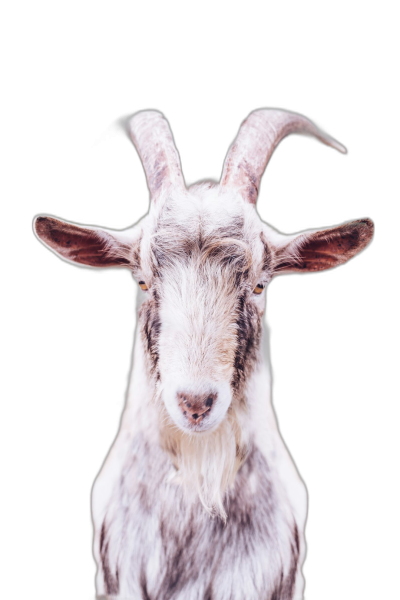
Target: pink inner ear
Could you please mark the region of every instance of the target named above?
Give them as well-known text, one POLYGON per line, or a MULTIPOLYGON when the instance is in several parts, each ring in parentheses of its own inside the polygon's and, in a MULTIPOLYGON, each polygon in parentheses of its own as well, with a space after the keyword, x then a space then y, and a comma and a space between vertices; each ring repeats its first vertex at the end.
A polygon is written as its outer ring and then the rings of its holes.
POLYGON ((373 222, 369 219, 364 219, 345 224, 334 228, 301 235, 283 248, 278 250, 275 256, 275 272, 293 271, 310 272, 328 269, 344 263, 366 247, 372 238, 374 229, 373 222))
POLYGON ((38 236, 43 242, 63 257, 69 260, 82 264, 95 267, 118 266, 129 265, 128 248, 121 245, 110 235, 106 232, 100 231, 96 231, 61 221, 51 217, 38 217, 35 222, 35 229, 38 236))

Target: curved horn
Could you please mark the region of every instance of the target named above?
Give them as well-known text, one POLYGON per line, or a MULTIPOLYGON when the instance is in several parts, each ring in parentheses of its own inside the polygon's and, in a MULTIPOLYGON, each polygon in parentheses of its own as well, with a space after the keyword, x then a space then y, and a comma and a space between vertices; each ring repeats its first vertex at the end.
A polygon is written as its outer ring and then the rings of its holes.
POLYGON ((138 113, 128 120, 128 132, 137 150, 143 165, 152 201, 160 194, 162 190, 171 186, 186 189, 182 173, 179 155, 175 146, 171 130, 165 117, 158 111, 151 110, 138 113))
POLYGON ((277 109, 260 109, 251 113, 241 126, 239 132, 230 149, 225 160, 220 183, 222 189, 233 188, 240 190, 246 201, 255 204, 257 199, 261 178, 275 148, 283 138, 292 133, 301 133, 315 136, 323 143, 332 147, 343 153, 347 152, 346 148, 334 139, 316 127, 312 122, 302 115, 277 109))

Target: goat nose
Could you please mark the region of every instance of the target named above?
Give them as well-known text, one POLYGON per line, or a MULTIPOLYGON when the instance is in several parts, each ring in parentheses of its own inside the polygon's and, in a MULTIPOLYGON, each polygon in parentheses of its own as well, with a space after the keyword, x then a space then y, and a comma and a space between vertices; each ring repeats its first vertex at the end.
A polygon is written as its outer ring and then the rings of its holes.
POLYGON ((217 393, 214 392, 205 394, 196 394, 185 392, 178 392, 177 395, 178 404, 188 422, 193 425, 201 423, 210 412, 214 403, 217 398, 217 393))

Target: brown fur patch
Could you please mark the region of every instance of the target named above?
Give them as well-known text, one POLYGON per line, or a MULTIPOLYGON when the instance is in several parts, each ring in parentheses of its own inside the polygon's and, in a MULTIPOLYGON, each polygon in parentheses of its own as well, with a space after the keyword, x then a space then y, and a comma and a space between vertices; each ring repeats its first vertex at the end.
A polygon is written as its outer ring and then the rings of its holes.
POLYGON ((373 222, 369 219, 361 219, 334 228, 303 235, 297 238, 276 252, 274 268, 275 272, 294 271, 318 271, 328 269, 344 263, 366 247, 372 238, 374 229, 373 222))
POLYGON ((260 237, 261 240, 264 248, 262 262, 262 270, 269 273, 272 273, 273 267, 273 256, 272 251, 268 243, 264 234, 264 232, 261 232, 260 237))
POLYGON ((139 319, 141 326, 141 332, 142 338, 146 352, 147 362, 147 366, 150 374, 158 379, 160 377, 158 369, 159 353, 158 342, 161 326, 159 315, 159 305, 158 296, 155 290, 154 290, 151 297, 147 301, 143 303, 139 310, 139 319))
POLYGON ((108 232, 92 230, 50 217, 38 217, 35 222, 35 230, 39 238, 52 249, 66 259, 82 264, 95 267, 131 266, 132 247, 128 244, 123 244, 119 242, 108 232))
POLYGON ((243 293, 239 299, 239 305, 237 311, 237 346, 235 355, 234 370, 232 385, 235 391, 239 392, 245 383, 256 364, 259 358, 259 349, 261 337, 261 317, 255 306, 249 299, 247 294, 243 293))
POLYGON ((106 540, 107 536, 107 530, 105 521, 103 521, 100 537, 100 554, 101 558, 104 577, 104 581, 106 593, 109 594, 115 595, 119 593, 119 582, 118 567, 116 570, 115 575, 112 571, 109 562, 109 542, 106 540))

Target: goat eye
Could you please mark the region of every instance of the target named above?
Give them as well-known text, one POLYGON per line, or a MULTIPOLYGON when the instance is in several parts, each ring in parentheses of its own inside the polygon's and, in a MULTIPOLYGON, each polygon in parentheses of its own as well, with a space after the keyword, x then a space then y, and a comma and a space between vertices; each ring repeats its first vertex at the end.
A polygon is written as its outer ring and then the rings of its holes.
POLYGON ((138 281, 139 285, 142 290, 147 291, 148 289, 148 288, 147 284, 143 281, 138 281))
POLYGON ((258 295, 262 293, 264 289, 265 285, 260 283, 258 284, 257 284, 253 291, 253 293, 258 295))

